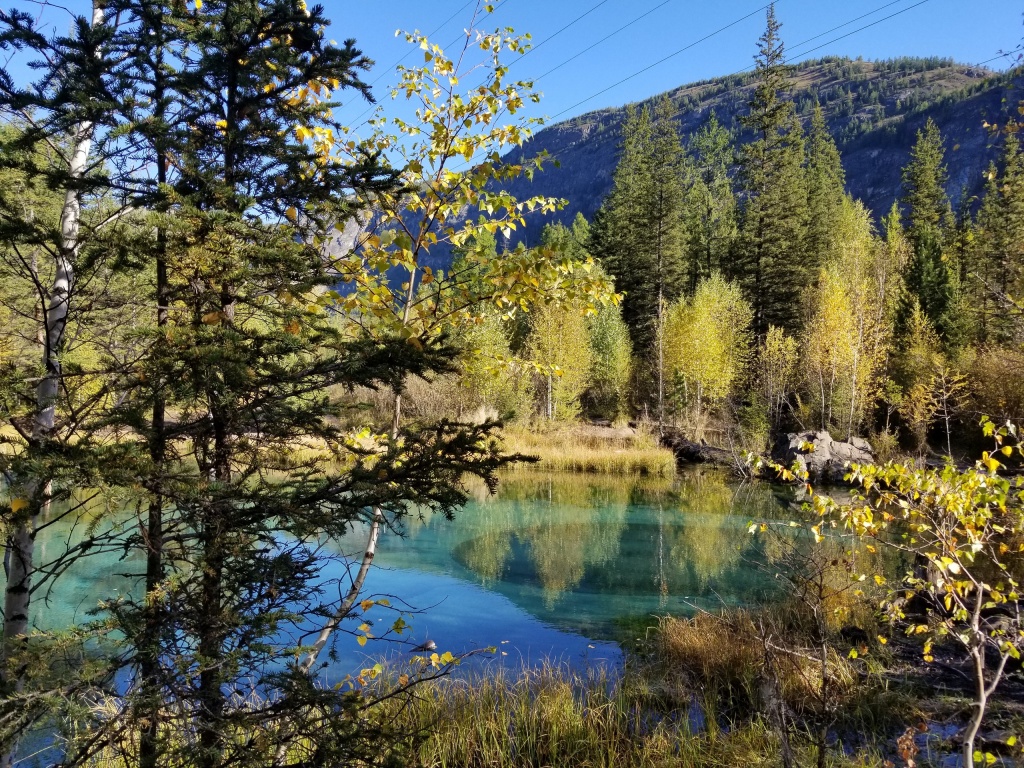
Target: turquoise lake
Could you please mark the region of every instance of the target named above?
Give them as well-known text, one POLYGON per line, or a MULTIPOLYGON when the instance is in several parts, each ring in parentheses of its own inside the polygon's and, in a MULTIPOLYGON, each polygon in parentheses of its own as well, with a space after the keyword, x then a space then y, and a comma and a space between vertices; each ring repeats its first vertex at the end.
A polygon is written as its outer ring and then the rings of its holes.
MULTIPOLYGON (((451 522, 440 517, 406 520, 401 535, 385 532, 365 592, 367 598, 388 598, 393 608, 373 607, 367 615, 380 635, 404 608, 411 629, 398 638, 373 640, 361 648, 352 634, 340 634, 326 677, 339 676, 382 656, 401 660, 416 644, 432 639, 439 649, 458 653, 494 645, 498 650, 486 663, 537 664, 549 659, 574 664, 618 662, 622 619, 751 604, 771 597, 772 580, 764 568, 767 557, 759 540, 747 533, 750 520, 777 517, 786 509, 785 492, 764 484, 741 484, 713 470, 691 470, 672 481, 587 475, 548 475, 524 471, 504 476, 497 495, 489 497, 483 488, 471 488, 472 498, 451 522)), ((89 558, 63 576, 48 601, 34 601, 34 622, 51 629, 84 620, 101 599, 112 597, 129 584, 123 575, 139 566, 110 554, 89 558)), ((331 546, 339 553, 359 553, 366 533, 358 528, 331 546)), ((55 551, 73 532, 55 527, 40 535, 40 549, 55 551)), ((333 562, 325 568, 325 578, 345 580, 344 563, 333 562)))

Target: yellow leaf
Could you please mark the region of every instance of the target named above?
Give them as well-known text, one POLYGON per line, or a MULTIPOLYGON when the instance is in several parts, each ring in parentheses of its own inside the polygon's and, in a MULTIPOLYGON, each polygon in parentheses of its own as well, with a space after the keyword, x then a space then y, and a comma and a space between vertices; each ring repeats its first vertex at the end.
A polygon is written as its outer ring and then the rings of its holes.
POLYGON ((293 222, 297 221, 297 211, 294 206, 290 206, 285 212, 286 218, 293 222))
POLYGON ((11 501, 11 509, 12 513, 17 513, 28 506, 28 500, 23 498, 16 498, 11 501))
POLYGON ((367 638, 365 636, 361 635, 356 638, 359 645, 361 646, 365 646, 367 642, 367 638))
POLYGON ((373 600, 365 600, 360 603, 361 609, 365 612, 371 608, 375 604, 373 600))
POLYGON ((300 330, 300 323, 295 319, 291 319, 284 327, 285 332, 292 335, 297 335, 300 330))
POLYGON ((202 316, 202 323, 209 325, 215 325, 220 324, 222 317, 222 313, 218 311, 213 311, 202 316))
POLYGON ((195 0, 195 9, 198 11, 202 10, 203 4, 202 0, 195 0))

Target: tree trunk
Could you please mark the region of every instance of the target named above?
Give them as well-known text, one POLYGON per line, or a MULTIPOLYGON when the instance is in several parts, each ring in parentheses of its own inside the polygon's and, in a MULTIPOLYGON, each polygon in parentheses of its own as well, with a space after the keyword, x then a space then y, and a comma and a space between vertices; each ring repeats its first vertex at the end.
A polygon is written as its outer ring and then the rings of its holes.
MULTIPOLYGON (((160 666, 162 611, 159 601, 147 599, 161 586, 164 577, 163 560, 163 509, 162 480, 164 464, 166 459, 166 403, 161 382, 156 382, 154 396, 151 424, 150 455, 156 477, 148 510, 146 533, 146 614, 143 636, 139 645, 139 672, 144 693, 141 708, 140 727, 139 768, 156 768, 159 753, 158 738, 161 704, 160 666)), ((156 278, 157 328, 166 327, 169 317, 168 278, 166 256, 166 231, 161 227, 157 232, 156 278)), ((166 183, 166 153, 157 150, 158 181, 161 185, 166 183)), ((158 84, 155 100, 159 102, 161 98, 158 84)))
MULTIPOLYGON (((72 141, 68 173, 69 181, 60 218, 60 241, 57 249, 54 278, 49 291, 48 303, 44 311, 43 348, 44 375, 36 388, 36 404, 31 447, 39 451, 53 438, 56 425, 56 407, 62 374, 61 360, 75 275, 74 270, 79 244, 81 208, 80 190, 76 182, 85 177, 93 140, 93 122, 84 121, 77 126, 72 141)), ((47 478, 30 478, 23 490, 27 514, 21 517, 7 537, 4 563, 7 581, 4 604, 3 661, 6 666, 13 648, 27 635, 34 563, 36 523, 48 504, 51 487, 47 478)), ((5 670, 4 687, 12 691, 20 690, 23 683, 23 671, 5 670)), ((92 28, 104 23, 103 3, 96 1, 93 6, 92 28)), ((3 766, 12 766, 17 748, 15 742, 1 760, 3 766)))

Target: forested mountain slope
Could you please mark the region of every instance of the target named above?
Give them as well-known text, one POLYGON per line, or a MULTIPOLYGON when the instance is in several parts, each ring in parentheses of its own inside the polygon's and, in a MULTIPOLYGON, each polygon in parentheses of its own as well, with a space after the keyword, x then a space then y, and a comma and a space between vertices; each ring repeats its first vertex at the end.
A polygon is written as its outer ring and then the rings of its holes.
MULTIPOLYGON (((1005 75, 943 59, 900 59, 878 62, 831 58, 802 63, 791 71, 794 86, 790 94, 803 121, 808 122, 816 99, 822 104, 827 121, 842 153, 850 193, 863 200, 878 217, 884 214, 900 194, 901 169, 906 163, 917 131, 931 116, 946 138, 952 195, 955 205, 963 187, 972 195, 981 189, 982 173, 995 156, 993 136, 984 123, 997 124, 1016 114, 1017 103, 1024 97, 1024 76, 1016 72, 1005 75)), ((569 205, 554 218, 568 224, 579 211, 590 219, 610 189, 626 107, 596 111, 550 126, 537 133, 516 155, 530 157, 545 150, 558 161, 530 180, 520 179, 508 188, 518 196, 542 194, 568 199, 569 205)), ((752 72, 682 86, 667 95, 677 106, 678 129, 684 142, 704 124, 712 110, 739 142, 746 140, 737 118, 745 112, 754 87, 752 72)), ((538 242, 542 221, 535 218, 525 230, 513 235, 511 245, 520 240, 531 246, 538 242)))

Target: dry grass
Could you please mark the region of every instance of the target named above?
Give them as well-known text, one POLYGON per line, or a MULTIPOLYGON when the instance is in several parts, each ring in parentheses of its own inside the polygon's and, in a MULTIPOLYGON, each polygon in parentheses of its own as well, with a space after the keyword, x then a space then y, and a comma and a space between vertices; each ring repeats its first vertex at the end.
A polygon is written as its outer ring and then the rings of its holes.
MULTIPOLYGON (((418 688, 414 702, 395 713, 404 726, 421 734, 417 752, 420 766, 427 768, 530 768, 538 765, 570 768, 724 768, 728 766, 778 766, 779 759, 778 740, 759 718, 736 724, 724 731, 713 722, 698 728, 686 708, 667 706, 651 696, 651 680, 631 670, 613 679, 602 671, 578 672, 562 665, 512 673, 502 668, 473 679, 436 681, 418 688)), ((830 765, 848 767, 879 764, 871 753, 850 756, 832 755, 830 765)), ((810 755, 798 751, 802 766, 810 755)))
POLYGON ((635 434, 628 430, 600 429, 579 426, 545 431, 531 431, 521 428, 508 427, 503 432, 505 450, 535 456, 540 460, 535 464, 523 464, 518 466, 548 471, 674 477, 676 469, 675 457, 671 451, 658 445, 657 437, 647 434, 635 434))
POLYGON ((658 667, 657 677, 669 688, 668 692, 675 700, 691 691, 698 691, 703 706, 712 710, 745 715, 755 711, 758 697, 757 684, 762 664, 762 654, 752 618, 747 612, 737 612, 727 616, 700 613, 692 618, 662 617, 655 638, 654 657, 658 667))

